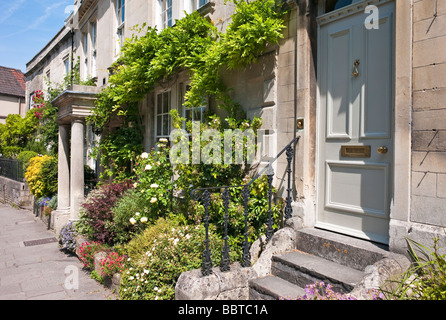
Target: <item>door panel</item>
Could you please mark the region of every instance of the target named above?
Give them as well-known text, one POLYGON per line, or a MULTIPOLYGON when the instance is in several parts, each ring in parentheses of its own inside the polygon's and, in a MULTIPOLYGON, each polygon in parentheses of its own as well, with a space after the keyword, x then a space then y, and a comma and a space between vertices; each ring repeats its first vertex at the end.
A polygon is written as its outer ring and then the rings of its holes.
POLYGON ((317 218, 316 226, 384 243, 388 243, 389 211, 392 191, 393 151, 392 127, 393 119, 393 55, 394 5, 392 1, 379 7, 379 29, 366 29, 364 23, 366 16, 363 11, 343 15, 321 25, 319 29, 318 83, 319 95, 318 125, 317 218), (386 153, 378 152, 383 145, 388 149, 386 153), (350 150, 344 153, 340 150, 350 150))
POLYGON ((344 71, 350 68, 349 49, 349 43, 351 43, 351 29, 347 29, 331 34, 328 43, 328 53, 330 57, 335 55, 340 58, 336 64, 329 64, 327 79, 327 123, 328 131, 327 138, 335 138, 351 139, 351 106, 349 97, 350 95, 349 87, 344 84, 350 80, 348 76, 344 71))

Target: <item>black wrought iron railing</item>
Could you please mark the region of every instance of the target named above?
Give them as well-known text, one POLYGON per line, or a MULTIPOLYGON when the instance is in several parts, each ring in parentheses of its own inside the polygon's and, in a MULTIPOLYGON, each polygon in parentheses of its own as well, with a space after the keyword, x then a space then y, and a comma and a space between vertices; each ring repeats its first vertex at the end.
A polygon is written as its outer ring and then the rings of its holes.
POLYGON ((290 142, 260 171, 247 183, 243 185, 236 185, 199 188, 192 190, 191 195, 197 200, 201 200, 204 210, 204 217, 203 221, 205 228, 205 238, 202 267, 201 272, 204 277, 212 273, 213 263, 211 258, 211 254, 209 234, 209 211, 211 203, 211 194, 220 191, 224 209, 224 242, 220 267, 221 272, 230 271, 230 263, 228 239, 228 211, 230 203, 230 189, 235 188, 241 188, 244 210, 244 239, 242 247, 243 251, 241 265, 244 267, 251 267, 251 262, 250 249, 251 245, 248 239, 248 205, 250 194, 250 186, 260 177, 266 172, 268 184, 268 211, 266 235, 265 243, 269 243, 274 233, 273 226, 272 208, 271 206, 272 202, 273 188, 272 184, 274 175, 273 163, 284 153, 286 154, 287 166, 286 172, 287 178, 287 183, 284 214, 284 219, 286 220, 292 217, 292 187, 291 183, 292 169, 292 164, 295 146, 300 137, 296 137, 290 142))
POLYGON ((4 158, 0 158, 0 176, 3 176, 7 178, 21 182, 24 180, 24 176, 23 165, 22 161, 15 159, 4 158))

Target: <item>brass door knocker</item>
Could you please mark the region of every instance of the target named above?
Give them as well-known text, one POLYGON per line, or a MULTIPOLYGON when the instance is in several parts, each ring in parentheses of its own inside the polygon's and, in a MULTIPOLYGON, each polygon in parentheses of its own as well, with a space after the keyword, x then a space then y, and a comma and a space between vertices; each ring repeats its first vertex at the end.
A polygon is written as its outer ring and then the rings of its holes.
POLYGON ((353 68, 352 76, 358 77, 359 76, 359 72, 358 67, 360 63, 359 59, 358 59, 354 61, 353 68))

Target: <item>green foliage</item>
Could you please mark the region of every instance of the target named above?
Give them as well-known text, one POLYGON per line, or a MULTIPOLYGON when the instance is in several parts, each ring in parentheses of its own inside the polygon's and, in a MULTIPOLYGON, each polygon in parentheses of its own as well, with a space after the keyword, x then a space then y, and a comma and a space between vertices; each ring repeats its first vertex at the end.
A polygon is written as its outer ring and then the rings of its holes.
POLYGON ((147 201, 144 194, 135 189, 130 189, 124 193, 122 197, 112 209, 114 222, 113 226, 114 230, 114 241, 118 244, 126 243, 137 234, 141 233, 149 223, 153 222, 155 217, 150 216, 149 213, 150 202, 147 201), (148 221, 144 222, 144 217, 146 217, 148 221))
MULTIPOLYGON (((131 130, 134 137, 141 133, 141 122, 138 116, 138 102, 153 89, 157 83, 165 81, 180 71, 187 70, 191 78, 191 88, 185 95, 187 107, 201 106, 207 97, 211 97, 234 118, 242 116, 239 105, 231 100, 227 89, 220 78, 220 71, 224 68, 232 68, 246 66, 255 61, 258 55, 270 44, 277 43, 282 36, 283 22, 281 5, 274 0, 261 0, 249 2, 234 0, 236 8, 226 34, 219 33, 212 23, 195 11, 176 21, 175 26, 158 31, 149 27, 144 35, 139 37, 135 35, 124 43, 121 56, 112 66, 114 73, 109 80, 110 85, 99 94, 93 114, 88 119, 99 129, 105 128, 111 119, 120 118, 123 123, 133 122, 134 126, 121 134, 129 136, 131 130)), ((129 154, 135 151, 136 143, 111 143, 119 137, 117 133, 105 138, 101 149, 101 163, 106 168, 112 167, 107 173, 112 174, 128 171, 129 154)), ((141 141, 127 139, 126 141, 141 141)))
POLYGON ((440 249, 438 245, 439 238, 433 238, 434 244, 431 249, 415 241, 408 239, 409 253, 413 260, 413 266, 397 280, 392 280, 387 283, 385 287, 394 287, 394 290, 386 290, 382 289, 388 299, 413 300, 446 300, 446 254, 439 254, 440 249))
POLYGON ((23 169, 25 173, 27 169, 31 158, 32 158, 38 155, 36 152, 26 150, 21 152, 17 155, 17 159, 23 162, 23 169))
POLYGON ((101 179, 105 179, 114 177, 118 180, 124 180, 132 176, 133 162, 137 155, 141 154, 142 150, 142 141, 143 137, 140 131, 128 126, 124 126, 109 134, 102 138, 100 145, 93 151, 92 156, 94 157, 99 154, 101 163, 105 165, 104 170, 101 174, 101 179))
MULTIPOLYGON (((159 219, 153 226, 146 229, 144 233, 136 237, 128 244, 127 248, 129 263, 122 276, 119 291, 121 299, 126 300, 167 300, 174 299, 176 281, 182 272, 200 268, 202 262, 205 234, 203 226, 182 225, 173 220, 159 219)), ((210 235, 210 247, 215 257, 218 262, 222 244, 222 239, 211 230, 210 235)))
POLYGON ((6 124, 0 124, 0 145, 3 156, 7 157, 14 158, 22 151, 24 151, 27 144, 35 138, 35 134, 39 120, 35 116, 33 110, 29 110, 24 118, 17 114, 9 114, 6 118, 6 124))

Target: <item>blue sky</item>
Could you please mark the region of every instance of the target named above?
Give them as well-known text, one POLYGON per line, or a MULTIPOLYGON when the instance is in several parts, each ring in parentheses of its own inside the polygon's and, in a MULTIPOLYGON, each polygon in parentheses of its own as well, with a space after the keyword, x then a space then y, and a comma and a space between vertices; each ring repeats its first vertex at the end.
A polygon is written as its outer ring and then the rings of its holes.
POLYGON ((60 30, 73 7, 74 0, 0 0, 0 65, 21 70, 22 72, 26 72, 26 63, 30 61, 56 34, 60 30))

